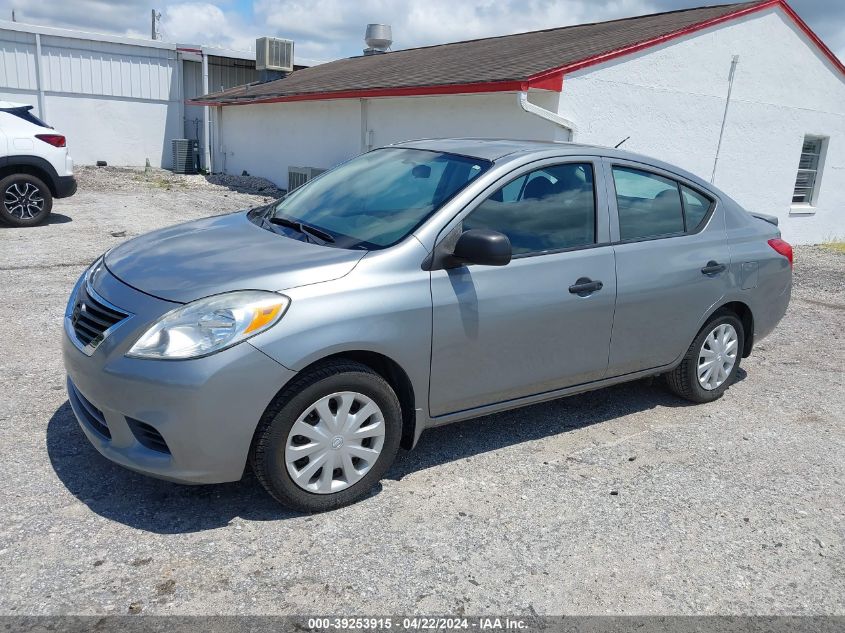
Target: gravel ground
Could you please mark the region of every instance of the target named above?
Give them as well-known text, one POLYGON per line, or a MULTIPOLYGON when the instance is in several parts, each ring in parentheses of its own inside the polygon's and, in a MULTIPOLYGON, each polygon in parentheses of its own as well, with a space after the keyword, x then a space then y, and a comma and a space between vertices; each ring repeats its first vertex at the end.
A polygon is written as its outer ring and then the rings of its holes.
POLYGON ((81 170, 79 195, 57 203, 51 224, 26 230, 0 228, 0 281, 5 299, 0 307, 0 374, 4 379, 0 410, 0 512, 0 614, 287 614, 327 613, 693 614, 845 614, 845 430, 843 368, 845 361, 845 255, 814 247, 797 248, 794 300, 781 326, 744 363, 740 379, 719 402, 692 407, 668 394, 658 382, 642 381, 426 432, 415 452, 403 454, 375 494, 351 507, 318 516, 299 516, 275 505, 252 477, 227 485, 189 487, 148 479, 110 464, 90 447, 69 411, 58 344, 65 300, 74 280, 97 255, 128 237, 162 226, 261 203, 278 194, 265 180, 233 178, 209 182, 205 178, 109 168, 81 170))

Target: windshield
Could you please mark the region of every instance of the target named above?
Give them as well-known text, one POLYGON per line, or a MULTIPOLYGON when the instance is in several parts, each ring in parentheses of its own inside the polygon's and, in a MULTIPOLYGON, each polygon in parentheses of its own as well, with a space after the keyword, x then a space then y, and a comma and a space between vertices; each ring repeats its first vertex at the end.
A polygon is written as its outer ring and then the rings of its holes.
POLYGON ((451 154, 413 149, 384 148, 359 156, 297 189, 270 208, 266 217, 303 230, 328 234, 333 245, 344 248, 362 247, 376 249, 392 245, 407 236, 444 203, 490 166, 489 161, 451 154))

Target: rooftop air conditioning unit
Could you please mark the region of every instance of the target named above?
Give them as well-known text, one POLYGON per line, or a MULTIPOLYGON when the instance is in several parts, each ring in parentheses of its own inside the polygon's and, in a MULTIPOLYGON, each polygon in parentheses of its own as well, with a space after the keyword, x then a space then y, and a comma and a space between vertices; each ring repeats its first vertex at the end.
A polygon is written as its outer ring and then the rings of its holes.
POLYGON ((292 72, 294 63, 294 41, 269 37, 261 37, 256 40, 256 71, 266 70, 284 72, 292 72))
POLYGON ((288 190, 289 192, 303 185, 312 179, 326 171, 326 169, 311 167, 299 167, 289 166, 288 173, 288 190))

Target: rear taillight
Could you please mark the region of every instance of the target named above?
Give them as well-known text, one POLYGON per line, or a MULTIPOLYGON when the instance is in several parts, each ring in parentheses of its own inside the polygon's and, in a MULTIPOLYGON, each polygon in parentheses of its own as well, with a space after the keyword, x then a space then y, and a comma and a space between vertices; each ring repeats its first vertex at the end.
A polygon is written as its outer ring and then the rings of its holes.
POLYGON ((37 134, 35 137, 55 147, 60 148, 66 146, 66 140, 65 136, 57 134, 37 134))
POLYGON ((787 258, 792 269, 793 266, 793 249, 791 245, 782 239, 770 239, 768 242, 769 246, 781 255, 787 258))

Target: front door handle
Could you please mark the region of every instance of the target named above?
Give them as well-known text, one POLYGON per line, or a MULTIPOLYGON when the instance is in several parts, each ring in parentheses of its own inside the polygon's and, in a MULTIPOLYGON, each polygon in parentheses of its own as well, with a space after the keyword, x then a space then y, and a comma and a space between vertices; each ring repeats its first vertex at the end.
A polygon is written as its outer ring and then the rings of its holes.
POLYGON ((701 268, 701 272, 706 275, 714 275, 722 272, 726 270, 726 266, 717 262, 713 260, 710 260, 705 267, 701 268))
POLYGON ((585 297, 603 288, 603 283, 598 280, 594 281, 587 277, 580 277, 573 285, 569 286, 569 293, 576 294, 581 297, 585 297))

